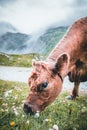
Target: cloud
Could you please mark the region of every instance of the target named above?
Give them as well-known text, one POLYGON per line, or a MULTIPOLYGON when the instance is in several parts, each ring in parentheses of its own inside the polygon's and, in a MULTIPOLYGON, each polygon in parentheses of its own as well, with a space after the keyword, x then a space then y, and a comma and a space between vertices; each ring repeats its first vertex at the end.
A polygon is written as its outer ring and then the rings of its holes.
POLYGON ((87 15, 87 1, 85 0, 81 1, 83 0, 60 0, 62 1, 58 0, 15 0, 15 2, 12 2, 12 0, 0 0, 0 21, 6 21, 11 23, 15 26, 21 31, 27 33, 37 32, 39 30, 55 24, 60 26, 63 25, 68 25, 70 24, 77 19, 81 17, 83 17, 87 15))

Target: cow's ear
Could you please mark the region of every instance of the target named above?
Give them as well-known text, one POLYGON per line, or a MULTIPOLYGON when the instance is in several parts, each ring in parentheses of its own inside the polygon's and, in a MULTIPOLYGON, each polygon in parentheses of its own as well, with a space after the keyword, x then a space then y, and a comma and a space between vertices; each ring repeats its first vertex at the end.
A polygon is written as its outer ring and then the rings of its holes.
POLYGON ((55 67, 54 68, 55 72, 61 71, 68 68, 65 67, 68 67, 69 63, 69 58, 68 54, 65 53, 61 55, 57 58, 56 64, 55 62, 55 67))
POLYGON ((32 63, 33 68, 36 64, 36 62, 33 58, 32 63))

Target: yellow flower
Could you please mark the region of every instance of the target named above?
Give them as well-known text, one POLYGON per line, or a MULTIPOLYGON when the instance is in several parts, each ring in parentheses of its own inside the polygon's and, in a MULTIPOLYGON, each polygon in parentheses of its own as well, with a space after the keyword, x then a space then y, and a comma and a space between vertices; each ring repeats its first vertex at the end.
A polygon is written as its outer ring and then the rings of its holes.
POLYGON ((52 122, 52 120, 50 119, 47 120, 50 122, 52 122))
POLYGON ((15 126, 15 122, 13 120, 11 123, 10 121, 10 126, 15 126))

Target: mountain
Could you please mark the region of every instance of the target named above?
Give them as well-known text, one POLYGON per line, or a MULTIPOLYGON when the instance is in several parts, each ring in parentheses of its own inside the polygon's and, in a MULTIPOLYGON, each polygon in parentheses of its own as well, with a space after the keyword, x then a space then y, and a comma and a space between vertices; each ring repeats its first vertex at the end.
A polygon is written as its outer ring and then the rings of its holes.
POLYGON ((20 33, 14 33, 8 32, 4 34, 5 35, 0 36, 0 50, 1 52, 5 52, 10 53, 8 52, 12 53, 21 52, 19 51, 23 49, 26 48, 25 42, 30 39, 30 36, 26 34, 20 33))
POLYGON ((46 48, 40 52, 42 53, 46 54, 45 53, 49 54, 50 52, 55 46, 61 38, 62 38, 66 31, 68 27, 55 27, 57 28, 52 28, 48 29, 46 33, 42 36, 41 36, 39 40, 43 42, 44 44, 43 43, 43 48, 46 48))
POLYGON ((56 27, 54 28, 50 28, 46 30, 44 34, 40 35, 35 41, 35 38, 34 38, 30 41, 27 42, 28 48, 26 50, 28 49, 28 52, 32 53, 33 52, 42 54, 47 55, 50 53, 50 52, 55 46, 61 38, 62 38, 66 31, 68 27, 56 27))
POLYGON ((6 33, 7 32, 13 32, 14 33, 18 31, 13 25, 7 22, 0 22, 0 35, 2 35, 6 33))
MULTIPOLYGON (((53 27, 48 29, 43 33, 36 34, 31 36, 31 35, 24 34, 19 32, 7 32, 0 36, 0 52, 9 53, 15 53, 19 54, 28 53, 38 53, 42 55, 48 55, 54 47, 63 36, 65 33, 68 27, 53 27)), ((13 30, 15 30, 14 28, 13 30)))

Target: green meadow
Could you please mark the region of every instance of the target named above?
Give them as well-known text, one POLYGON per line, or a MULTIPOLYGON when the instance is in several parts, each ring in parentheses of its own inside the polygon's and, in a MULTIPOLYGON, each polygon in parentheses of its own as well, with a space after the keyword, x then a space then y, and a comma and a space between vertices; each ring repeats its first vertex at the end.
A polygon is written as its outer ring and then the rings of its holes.
POLYGON ((0 80, 0 130, 50 130, 55 124, 58 126, 59 130, 87 130, 87 95, 81 95, 75 100, 66 100, 66 98, 65 98, 69 93, 63 91, 52 104, 47 107, 43 112, 41 112, 39 116, 34 116, 26 115, 23 110, 23 107, 24 101, 28 95, 29 91, 29 87, 27 83, 12 82, 0 80))
POLYGON ((7 66, 11 66, 24 67, 31 67, 32 63, 32 59, 36 59, 39 60, 41 58, 45 58, 40 55, 36 53, 24 54, 19 54, 21 55, 17 54, 10 54, 0 53, 0 65, 7 66))

